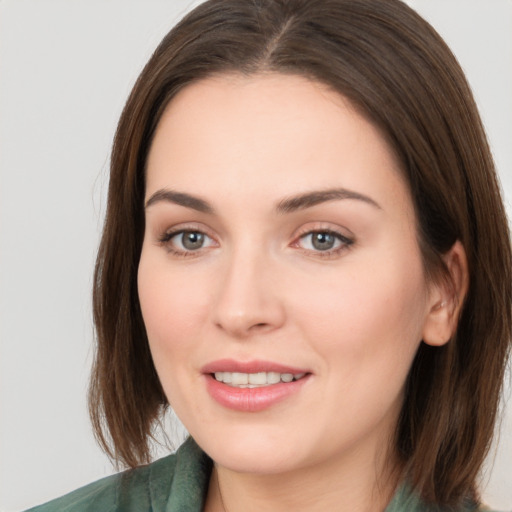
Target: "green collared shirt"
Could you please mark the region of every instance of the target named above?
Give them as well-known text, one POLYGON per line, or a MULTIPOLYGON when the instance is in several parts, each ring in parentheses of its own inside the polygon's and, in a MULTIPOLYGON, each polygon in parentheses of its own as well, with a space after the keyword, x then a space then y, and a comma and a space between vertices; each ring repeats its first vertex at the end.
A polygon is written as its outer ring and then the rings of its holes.
MULTIPOLYGON (((212 461, 197 445, 190 437, 176 453, 156 461, 151 464, 110 476, 88 485, 50 502, 32 509, 28 512, 202 512, 212 469, 212 461)), ((424 504, 407 486, 401 486, 384 512, 439 512, 438 508, 433 509, 424 504)), ((477 506, 461 507, 458 512, 466 512, 479 510, 477 506)))

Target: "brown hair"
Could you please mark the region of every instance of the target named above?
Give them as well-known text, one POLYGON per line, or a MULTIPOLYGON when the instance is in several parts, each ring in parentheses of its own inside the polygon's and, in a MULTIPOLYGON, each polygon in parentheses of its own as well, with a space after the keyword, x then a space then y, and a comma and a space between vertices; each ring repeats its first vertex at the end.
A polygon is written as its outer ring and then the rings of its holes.
POLYGON ((491 154, 469 86, 454 56, 433 28, 400 0, 209 0, 187 15, 161 42, 138 79, 122 113, 114 141, 106 219, 95 272, 94 313, 97 335, 97 351, 89 395, 91 416, 99 441, 110 456, 131 467, 150 459, 148 441, 167 402, 153 365, 138 300, 136 277, 144 231, 144 167, 154 130, 167 104, 184 86, 213 74, 231 72, 246 74, 272 72, 302 75, 329 85, 347 98, 381 129, 400 158, 416 209, 419 239, 427 275, 434 280, 447 274, 440 257, 459 239, 467 254, 470 284, 455 336, 445 347, 421 345, 408 376, 405 399, 396 434, 396 449, 409 482, 427 502, 443 505, 455 504, 468 497, 476 498, 476 479, 492 438, 511 336, 512 260, 508 227, 491 154))

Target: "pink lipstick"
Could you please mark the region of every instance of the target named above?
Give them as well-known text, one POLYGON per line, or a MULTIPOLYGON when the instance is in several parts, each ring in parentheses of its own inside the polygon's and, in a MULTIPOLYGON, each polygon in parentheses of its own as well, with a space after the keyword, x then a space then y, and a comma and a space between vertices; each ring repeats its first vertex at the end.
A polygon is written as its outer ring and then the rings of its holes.
POLYGON ((268 408, 299 392, 304 384, 309 380, 311 374, 308 370, 266 361, 256 361, 242 362, 229 359, 224 359, 207 364, 202 370, 205 377, 207 389, 212 398, 224 407, 243 412, 257 412, 268 408))

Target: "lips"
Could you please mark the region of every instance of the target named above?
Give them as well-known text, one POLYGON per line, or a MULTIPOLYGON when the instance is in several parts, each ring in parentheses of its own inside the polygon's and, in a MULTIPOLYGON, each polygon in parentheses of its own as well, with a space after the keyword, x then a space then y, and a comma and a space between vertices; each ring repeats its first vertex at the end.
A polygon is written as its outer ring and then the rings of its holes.
POLYGON ((243 362, 230 359, 221 359, 205 365, 202 369, 202 373, 229 372, 252 373, 264 372, 289 373, 293 374, 308 373, 308 369, 294 367, 268 361, 258 360, 243 362))
POLYGON ((205 376, 207 390, 214 400, 224 407, 241 412, 256 412, 264 410, 300 392, 304 384, 309 380, 311 373, 305 369, 292 367, 276 363, 264 361, 257 361, 243 362, 226 359, 213 362, 205 366, 202 371, 205 376))

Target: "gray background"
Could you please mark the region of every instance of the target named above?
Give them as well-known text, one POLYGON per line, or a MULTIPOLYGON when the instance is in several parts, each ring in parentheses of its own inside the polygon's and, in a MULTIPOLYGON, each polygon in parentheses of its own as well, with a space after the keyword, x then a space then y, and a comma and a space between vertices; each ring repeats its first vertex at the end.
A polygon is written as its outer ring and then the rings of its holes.
MULTIPOLYGON (((85 395, 91 356, 92 327, 90 305, 91 274, 104 210, 110 145, 121 109, 136 76, 160 39, 191 5, 189 0, 0 0, 0 400, 1 408, 0 441, 0 511, 15 511, 47 500, 114 471, 95 444, 86 413, 85 395)), ((512 197, 512 4, 510 0, 413 0, 409 2, 439 30, 457 55, 473 87, 485 121, 505 191, 509 212, 512 197)), ((486 484, 486 502, 504 510, 512 509, 512 403, 503 422, 500 444, 494 449, 483 479, 486 484)))

